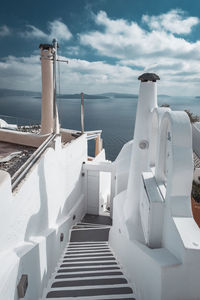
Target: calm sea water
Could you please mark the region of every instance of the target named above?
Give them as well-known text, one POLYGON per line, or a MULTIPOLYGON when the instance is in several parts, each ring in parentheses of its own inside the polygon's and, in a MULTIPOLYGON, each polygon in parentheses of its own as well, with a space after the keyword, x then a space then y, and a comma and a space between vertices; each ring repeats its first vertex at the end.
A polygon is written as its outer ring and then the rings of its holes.
MULTIPOLYGON (((107 159, 114 160, 124 144, 132 138, 133 134, 135 119, 137 104, 137 98, 129 99, 111 99, 85 99, 85 130, 94 130, 103 129, 103 134, 102 135, 106 152, 107 159)), ((30 120, 30 124, 36 122, 40 123, 41 111, 41 101, 40 99, 28 96, 13 96, 5 97, 0 97, 0 115, 5 115, 13 117, 15 119, 9 118, 8 121, 10 122, 26 124, 28 120, 22 120, 25 119, 30 120)), ((71 129, 80 130, 80 100, 76 99, 58 99, 58 105, 60 120, 62 127, 71 129)), ((167 103, 175 110, 182 110, 187 109, 196 114, 200 115, 200 99, 189 97, 166 97, 160 96, 158 100, 159 105, 167 103)))

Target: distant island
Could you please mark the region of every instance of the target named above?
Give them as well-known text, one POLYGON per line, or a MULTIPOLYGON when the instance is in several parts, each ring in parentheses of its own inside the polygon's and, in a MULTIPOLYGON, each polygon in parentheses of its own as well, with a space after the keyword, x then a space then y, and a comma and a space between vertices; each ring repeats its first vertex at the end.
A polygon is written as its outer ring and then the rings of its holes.
POLYGON ((200 96, 195 96, 196 99, 200 99, 200 96))
MULTIPOLYGON (((124 93, 106 92, 108 93, 94 94, 88 94, 84 93, 84 98, 87 99, 110 99, 125 98, 134 99, 132 98, 136 98, 139 96, 136 94, 124 93)), ((31 96, 37 99, 41 99, 41 93, 39 92, 28 91, 22 90, 2 89, 0 89, 0 97, 7 96, 31 96)), ((80 93, 77 93, 73 94, 57 94, 57 98, 66 99, 80 99, 80 93)), ((165 97, 169 97, 171 96, 165 95, 159 95, 158 96, 165 97)), ((196 96, 199 97, 200 97, 200 96, 196 96)))
MULTIPOLYGON (((84 93, 84 98, 87 99, 100 99, 119 98, 137 98, 138 96, 134 94, 119 93, 109 92, 110 93, 94 94, 88 94, 84 93)), ((22 90, 2 89, 0 89, 0 97, 5 96, 32 96, 36 98, 41 98, 41 93, 39 92, 28 91, 22 90)), ((80 99, 80 93, 77 93, 73 94, 57 94, 57 98, 68 99, 80 99)))
POLYGON ((0 97, 5 96, 34 96, 32 97, 36 96, 40 96, 41 94, 40 92, 36 92, 30 91, 21 90, 5 89, 0 89, 0 97))
POLYGON ((159 94, 158 97, 169 97, 170 99, 171 96, 164 94, 159 94))

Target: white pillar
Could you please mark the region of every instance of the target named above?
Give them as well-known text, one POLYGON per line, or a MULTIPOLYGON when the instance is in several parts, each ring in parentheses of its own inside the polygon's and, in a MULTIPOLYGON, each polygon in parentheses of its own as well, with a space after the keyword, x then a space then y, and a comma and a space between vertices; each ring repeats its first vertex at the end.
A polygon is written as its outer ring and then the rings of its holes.
POLYGON ((52 133, 54 129, 54 118, 53 97, 53 92, 54 94, 53 85, 53 64, 52 45, 46 44, 42 44, 40 45, 41 53, 41 60, 42 82, 42 102, 41 123, 41 134, 45 134, 52 133))
POLYGON ((150 133, 151 127, 151 117, 152 111, 157 105, 157 87, 156 80, 159 80, 159 78, 156 74, 146 73, 141 76, 137 79, 141 80, 140 86, 138 103, 136 117, 134 135, 134 141, 132 151, 131 162, 128 183, 127 194, 127 198, 124 205, 124 215, 126 223, 130 238, 140 238, 142 233, 139 209, 139 203, 141 195, 143 184, 141 175, 143 171, 148 170, 149 140, 150 133))

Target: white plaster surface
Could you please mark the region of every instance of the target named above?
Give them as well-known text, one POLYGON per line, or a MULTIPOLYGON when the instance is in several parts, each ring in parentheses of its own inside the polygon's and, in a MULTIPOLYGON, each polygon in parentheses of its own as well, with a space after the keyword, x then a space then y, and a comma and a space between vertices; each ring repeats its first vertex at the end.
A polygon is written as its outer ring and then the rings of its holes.
MULTIPOLYGON (((191 124, 185 112, 175 112, 165 108, 157 108, 156 89, 156 83, 142 82, 140 88, 133 146, 131 155, 131 165, 125 167, 123 172, 128 174, 128 187, 123 183, 124 190, 118 190, 113 201, 113 226, 110 233, 109 240, 131 282, 136 284, 136 299, 151 300, 200 300, 200 288, 199 281, 200 271, 198 262, 200 261, 200 231, 192 216, 191 205, 191 191, 193 176, 193 157, 191 124), (139 145, 142 140, 149 142, 149 147, 142 149, 139 145), (149 237, 156 237, 157 244, 149 243, 149 237), (163 208, 159 211, 155 205, 160 203, 163 208), (147 184, 150 172, 151 183, 147 184)), ((122 150, 119 156, 121 161, 128 161, 122 150)), ((116 168, 115 173, 116 178, 120 177, 120 169, 116 168)))
POLYGON ((83 166, 85 180, 86 188, 87 208, 87 212, 91 214, 100 214, 104 211, 101 205, 102 203, 105 208, 107 201, 110 202, 112 197, 112 178, 111 174, 113 171, 113 164, 108 161, 104 161, 105 155, 102 151, 97 158, 90 162, 85 163, 83 166))
POLYGON ((0 171, 0 191, 1 199, 0 222, 0 234, 1 238, 0 247, 0 260, 1 264, 0 273, 0 300, 18 300, 16 288, 22 274, 28 274, 29 285, 25 299, 34 300, 38 299, 42 296, 42 292, 57 263, 58 260, 68 240, 70 227, 76 222, 85 214, 85 195, 83 177, 81 176, 82 170, 82 164, 87 158, 87 144, 86 135, 83 135, 64 147, 63 149, 57 140, 55 149, 49 147, 45 153, 34 166, 14 193, 11 192, 11 182, 10 177, 6 172, 0 171), (60 233, 64 232, 64 242, 60 243, 60 233), (74 215, 76 215, 76 219, 72 220, 74 215))
POLYGON ((157 107, 157 86, 156 82, 141 82, 140 84, 139 97, 137 109, 135 125, 134 134, 134 141, 132 149, 130 167, 128 182, 127 195, 127 199, 125 199, 124 212, 125 219, 127 224, 127 229, 131 238, 136 235, 137 235, 140 240, 144 239, 143 233, 141 230, 139 214, 139 201, 141 194, 142 190, 141 186, 142 186, 141 172, 145 171, 148 167, 149 157, 149 147, 145 149, 141 149, 139 146, 141 141, 146 141, 150 144, 151 113, 153 109, 157 107))

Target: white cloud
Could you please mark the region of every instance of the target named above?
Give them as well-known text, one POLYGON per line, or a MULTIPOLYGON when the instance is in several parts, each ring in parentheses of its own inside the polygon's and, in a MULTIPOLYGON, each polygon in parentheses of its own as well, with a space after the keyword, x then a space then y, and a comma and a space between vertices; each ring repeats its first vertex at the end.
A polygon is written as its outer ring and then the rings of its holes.
POLYGON ((168 31, 172 33, 181 34, 189 34, 194 26, 198 24, 199 22, 199 18, 195 17, 185 17, 185 15, 183 11, 179 9, 176 9, 172 10, 167 13, 156 16, 153 16, 143 15, 142 20, 145 24, 146 23, 151 30, 164 30, 168 31))
MULTIPOLYGON (((127 92, 127 88, 133 92, 138 92, 133 90, 133 80, 137 79, 140 73, 126 66, 118 65, 111 65, 101 61, 91 62, 85 60, 75 59, 69 59, 65 57, 60 57, 61 59, 69 61, 70 64, 60 63, 60 65, 61 93, 76 93, 82 91, 86 93, 100 93, 108 91, 127 92)), ((0 62, 0 87, 15 89, 41 91, 41 69, 39 56, 33 56, 20 58, 12 56, 5 58, 3 62, 0 62)))
MULTIPOLYGON (((199 95, 200 71, 195 60, 187 61, 178 61, 174 58, 170 58, 166 61, 159 57, 156 63, 150 57, 148 61, 150 67, 145 69, 145 65, 143 60, 121 60, 117 65, 112 65, 102 61, 98 61, 90 62, 86 60, 76 59, 70 59, 66 57, 60 57, 61 59, 69 61, 70 64, 60 63, 60 81, 61 93, 78 93, 82 91, 93 94, 98 93, 115 91, 113 92, 138 93, 139 83, 137 79, 143 72, 150 71, 158 73, 162 81, 158 82, 159 88, 159 93, 173 95, 183 96, 190 95, 199 95), (134 67, 138 64, 144 70, 139 70, 134 67)), ((6 88, 28 90, 37 91, 41 91, 41 69, 39 55, 33 55, 29 57, 18 57, 10 56, 4 59, 0 64, 0 88, 6 88)))
POLYGON ((7 25, 2 25, 4 26, 0 26, 0 37, 4 37, 10 35, 11 33, 11 31, 7 25))
POLYGON ((9 56, 2 61, 0 63, 0 87, 2 88, 15 89, 30 90, 35 91, 40 90, 41 84, 41 80, 39 74, 40 76, 41 70, 40 63, 40 59, 39 54, 38 56, 22 57, 9 56))
POLYGON ((66 53, 71 56, 74 55, 76 56, 79 55, 82 51, 83 53, 82 48, 81 50, 79 46, 70 46, 66 48, 66 53))
POLYGON ((58 20, 54 20, 53 22, 49 22, 50 36, 52 38, 56 38, 61 41, 62 40, 69 40, 72 36, 72 35, 67 26, 62 22, 58 20))
POLYGON ((77 89, 83 90, 87 93, 101 93, 105 91, 110 91, 123 92, 127 91, 127 86, 129 90, 133 91, 133 87, 132 83, 134 78, 135 80, 139 75, 141 73, 126 66, 116 65, 111 65, 101 61, 90 62, 85 60, 75 59, 70 59, 68 66, 61 65, 61 71, 62 69, 61 77, 63 82, 67 88, 73 88, 73 91, 77 91, 77 89))
POLYGON ((44 32, 32 25, 28 25, 26 26, 28 30, 22 33, 20 33, 21 36, 27 38, 41 38, 48 39, 48 35, 44 33, 44 32))
POLYGON ((123 19, 110 19, 105 12, 101 11, 94 18, 96 24, 101 26, 99 30, 91 31, 80 34, 80 40, 81 44, 88 46, 96 50, 99 55, 116 58, 119 64, 144 72, 157 72, 162 79, 162 86, 168 86, 168 94, 179 94, 183 93, 183 85, 187 86, 186 93, 193 94, 199 88, 197 84, 200 80, 200 72, 198 67, 200 58, 200 41, 190 42, 183 38, 177 36, 178 33, 185 34, 191 32, 193 26, 199 23, 199 19, 194 17, 186 17, 184 13, 180 10, 173 10, 168 13, 155 17, 147 16, 143 16, 143 21, 147 22, 150 30, 146 30, 133 21, 129 22, 123 19), (188 89, 188 82, 191 84, 188 89), (180 90, 177 85, 181 86, 180 90))
MULTIPOLYGON (((69 60, 69 65, 60 62, 61 82, 61 93, 74 93, 82 91, 86 93, 98 93, 110 91, 133 93, 138 93, 138 84, 137 77, 144 72, 154 72, 159 74, 161 78, 161 82, 159 82, 159 93, 182 95, 200 95, 200 71, 199 67, 200 53, 200 41, 190 42, 184 38, 176 36, 178 33, 185 34, 190 32, 198 20, 194 17, 186 17, 182 11, 174 10, 160 16, 144 16, 142 21, 147 22, 149 17, 149 29, 147 30, 133 21, 129 22, 123 19, 110 19, 105 12, 102 11, 94 16, 95 23, 101 27, 97 30, 79 34, 80 44, 74 44, 67 48, 64 44, 66 51, 66 55, 75 56, 86 53, 86 48, 81 45, 88 46, 100 55, 115 58, 117 62, 113 65, 101 60, 90 62, 86 60, 63 58, 69 60), (170 20, 172 24, 168 24, 166 20, 170 20)), ((0 78, 1 86, 9 88, 12 81, 12 88, 35 90, 40 90, 40 63, 38 55, 25 58, 7 57, 0 65, 0 78)), ((57 20, 48 24, 48 34, 29 24, 27 37, 42 38, 51 41, 55 34, 59 40, 69 40, 72 36, 65 24, 57 20)))
POLYGON ((49 41, 50 41, 54 38, 55 38, 59 41, 66 41, 70 39, 71 39, 72 35, 68 28, 64 23, 59 20, 55 20, 53 21, 48 23, 48 33, 46 33, 38 28, 32 25, 27 25, 27 29, 25 32, 21 32, 20 35, 25 38, 32 38, 45 39, 49 41))
POLYGON ((97 50, 100 55, 122 59, 132 59, 133 57, 158 56, 170 57, 191 56, 200 58, 200 42, 191 43, 182 38, 177 37, 170 33, 163 30, 159 30, 147 31, 142 28, 135 22, 128 22, 122 19, 114 20, 110 19, 105 12, 100 11, 96 16, 95 22, 99 25, 104 25, 104 31, 91 31, 84 34, 80 34, 80 41, 83 45, 87 45, 97 50))

